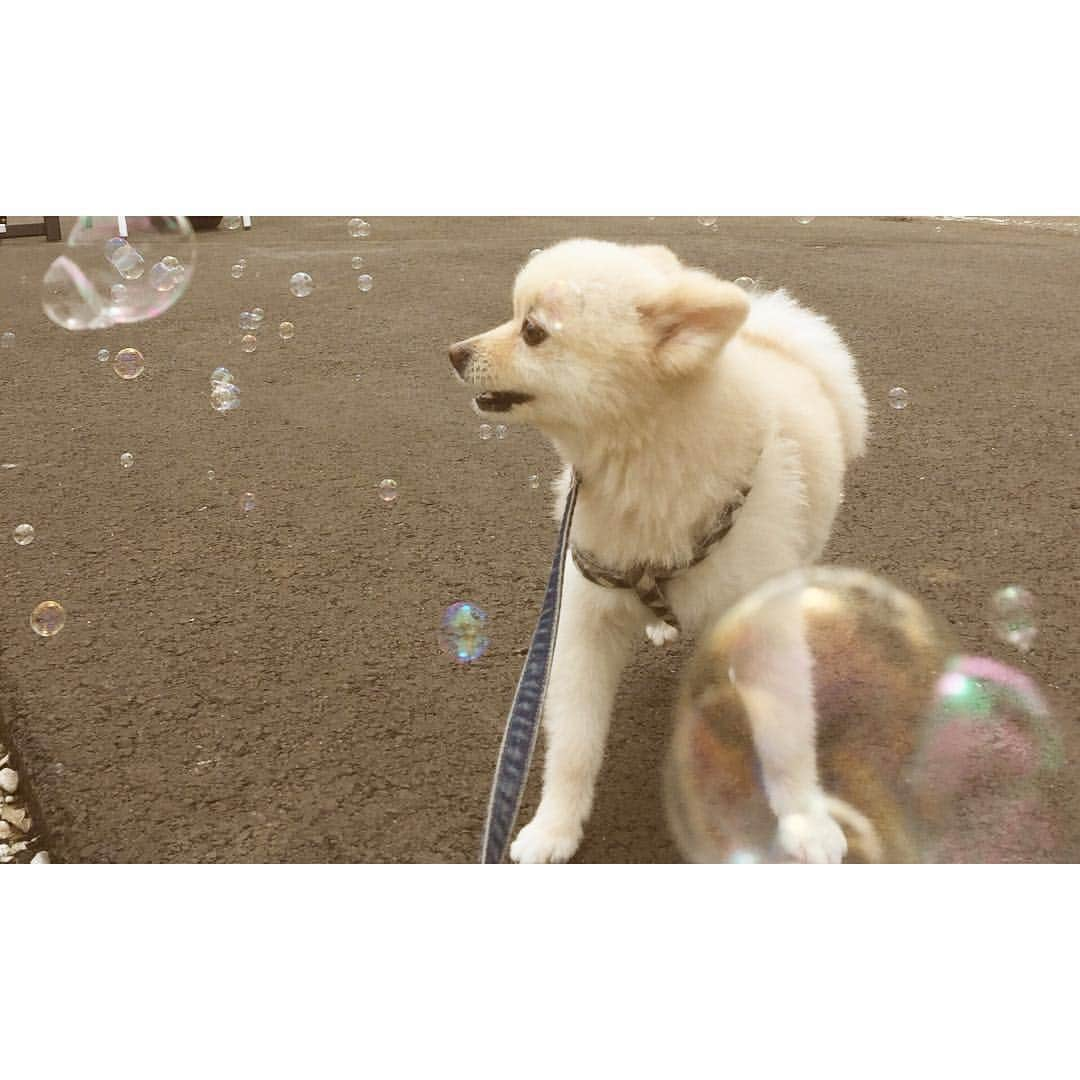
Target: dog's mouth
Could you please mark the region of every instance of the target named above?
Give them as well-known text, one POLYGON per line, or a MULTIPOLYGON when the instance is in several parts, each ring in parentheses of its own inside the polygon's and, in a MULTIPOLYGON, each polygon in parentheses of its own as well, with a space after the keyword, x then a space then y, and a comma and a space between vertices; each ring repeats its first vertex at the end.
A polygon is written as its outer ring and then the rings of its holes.
POLYGON ((487 391, 475 397, 474 402, 477 409, 482 412, 507 412, 517 405, 524 404, 533 400, 533 395, 519 392, 507 391, 487 391))

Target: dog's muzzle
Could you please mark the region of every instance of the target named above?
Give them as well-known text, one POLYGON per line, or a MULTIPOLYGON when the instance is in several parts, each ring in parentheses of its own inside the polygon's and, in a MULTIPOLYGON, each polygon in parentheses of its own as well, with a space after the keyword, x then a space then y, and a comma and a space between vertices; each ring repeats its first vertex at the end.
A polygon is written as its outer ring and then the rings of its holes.
POLYGON ((472 348, 468 344, 462 343, 458 343, 451 346, 449 350, 449 359, 455 371, 460 378, 464 379, 465 372, 472 357, 472 348))

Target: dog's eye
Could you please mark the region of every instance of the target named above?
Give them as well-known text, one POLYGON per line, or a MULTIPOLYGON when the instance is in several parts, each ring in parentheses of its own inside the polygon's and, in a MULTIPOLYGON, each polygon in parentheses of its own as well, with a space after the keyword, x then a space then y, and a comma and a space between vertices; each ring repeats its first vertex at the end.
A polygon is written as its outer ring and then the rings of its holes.
POLYGON ((522 326, 521 334, 525 343, 531 347, 541 344, 548 336, 547 331, 538 323, 531 318, 526 318, 522 326))

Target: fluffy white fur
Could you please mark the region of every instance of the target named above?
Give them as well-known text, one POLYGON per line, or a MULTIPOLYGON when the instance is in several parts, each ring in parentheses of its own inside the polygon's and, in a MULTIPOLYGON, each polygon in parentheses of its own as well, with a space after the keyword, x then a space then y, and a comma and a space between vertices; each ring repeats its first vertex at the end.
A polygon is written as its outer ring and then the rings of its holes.
MULTIPOLYGON (((516 278, 511 321, 451 348, 455 370, 476 391, 512 392, 532 397, 498 412, 499 419, 532 424, 548 436, 566 465, 554 511, 560 517, 572 467, 583 478, 573 528, 573 539, 608 567, 685 562, 740 483, 750 479, 753 490, 728 535, 702 563, 674 579, 664 591, 684 630, 698 633, 748 590, 774 575, 819 558, 841 499, 845 464, 865 450, 867 409, 850 353, 830 324, 782 291, 752 295, 703 271, 685 268, 667 248, 573 239, 531 258, 516 278), (547 335, 531 345, 522 334, 527 319, 547 335)), ((577 850, 589 815, 619 677, 638 633, 661 645, 673 637, 629 590, 605 590, 585 580, 568 558, 563 605, 544 716, 547 749, 542 800, 534 818, 517 836, 510 853, 516 862, 564 862, 577 850)), ((793 859, 839 862, 846 843, 817 781, 812 698, 807 699, 808 678, 790 677, 810 663, 797 618, 777 628, 776 671, 746 672, 741 685, 781 846, 793 859)), ((480 413, 507 403, 481 394, 473 405, 480 413)))

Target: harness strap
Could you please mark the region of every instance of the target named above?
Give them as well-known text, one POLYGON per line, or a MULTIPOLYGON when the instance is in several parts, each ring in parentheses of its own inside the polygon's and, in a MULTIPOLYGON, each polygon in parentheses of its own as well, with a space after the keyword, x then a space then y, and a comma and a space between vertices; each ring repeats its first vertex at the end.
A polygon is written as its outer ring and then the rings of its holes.
POLYGON ((660 620, 679 630, 679 623, 668 602, 661 586, 679 574, 699 564, 730 531, 734 524, 736 514, 745 502, 751 490, 751 485, 747 484, 738 488, 735 497, 724 506, 714 526, 695 547, 690 561, 672 568, 650 564, 636 564, 625 571, 614 570, 599 563, 595 556, 576 545, 571 544, 571 553, 575 564, 587 580, 604 588, 625 588, 633 590, 645 606, 660 620))

